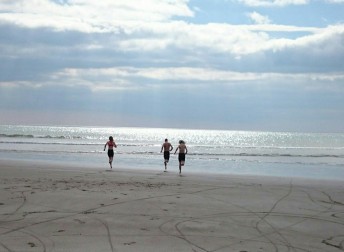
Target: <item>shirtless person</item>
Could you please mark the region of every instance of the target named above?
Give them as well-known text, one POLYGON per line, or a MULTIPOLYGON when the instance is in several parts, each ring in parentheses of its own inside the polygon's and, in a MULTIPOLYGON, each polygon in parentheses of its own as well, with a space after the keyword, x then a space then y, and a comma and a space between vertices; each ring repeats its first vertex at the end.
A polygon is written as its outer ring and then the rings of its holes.
POLYGON ((179 162, 179 174, 181 174, 181 166, 184 166, 185 162, 185 155, 186 155, 188 151, 184 141, 182 140, 180 140, 179 143, 179 145, 175 151, 174 155, 179 149, 179 154, 178 158, 179 162))
POLYGON ((174 150, 173 149, 172 145, 168 142, 168 139, 165 139, 165 141, 162 146, 161 149, 161 153, 164 149, 164 158, 165 172, 167 169, 167 164, 169 161, 170 155, 170 151, 174 150))

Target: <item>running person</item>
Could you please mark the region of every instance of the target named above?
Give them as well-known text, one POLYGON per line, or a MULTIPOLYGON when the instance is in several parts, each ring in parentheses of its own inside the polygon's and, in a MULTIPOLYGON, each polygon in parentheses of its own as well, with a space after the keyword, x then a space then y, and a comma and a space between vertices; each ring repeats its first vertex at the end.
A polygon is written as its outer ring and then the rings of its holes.
POLYGON ((117 146, 115 142, 114 141, 112 135, 111 137, 110 135, 109 140, 105 145, 104 147, 104 151, 106 150, 106 146, 108 146, 108 151, 109 163, 112 170, 112 164, 114 155, 114 151, 113 149, 114 147, 117 148, 117 146))
POLYGON ((165 139, 165 141, 162 146, 161 149, 161 154, 164 149, 164 158, 165 172, 167 169, 167 164, 169 161, 170 155, 170 151, 174 150, 173 149, 173 147, 168 141, 168 139, 165 139))
POLYGON ((178 161, 179 159, 179 174, 181 174, 181 167, 184 166, 185 162, 185 155, 186 155, 188 151, 184 141, 182 140, 180 140, 179 143, 179 145, 175 151, 174 155, 179 149, 178 161))

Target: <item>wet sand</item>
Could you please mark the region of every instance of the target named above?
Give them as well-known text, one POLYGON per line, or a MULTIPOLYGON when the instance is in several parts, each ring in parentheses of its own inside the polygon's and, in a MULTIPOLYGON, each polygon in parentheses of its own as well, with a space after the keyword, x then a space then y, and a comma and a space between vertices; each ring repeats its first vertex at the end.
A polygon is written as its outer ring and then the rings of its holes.
POLYGON ((150 251, 231 251, 236 252, 297 251, 323 252, 344 250, 344 181, 314 180, 266 177, 241 176, 199 175, 185 172, 180 177, 176 167, 169 167, 169 172, 163 172, 163 163, 160 171, 139 171, 114 168, 114 171, 59 165, 50 165, 39 162, 8 161, 0 160, 1 189, 0 194, 0 251, 150 251))

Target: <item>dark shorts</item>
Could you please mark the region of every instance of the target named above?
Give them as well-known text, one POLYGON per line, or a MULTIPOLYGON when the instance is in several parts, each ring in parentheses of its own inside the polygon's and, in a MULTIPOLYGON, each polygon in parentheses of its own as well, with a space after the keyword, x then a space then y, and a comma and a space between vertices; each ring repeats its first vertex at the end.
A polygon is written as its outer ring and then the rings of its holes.
POLYGON ((109 149, 108 151, 108 155, 109 159, 110 157, 114 157, 114 151, 111 149, 109 149))
POLYGON ((178 159, 180 161, 178 162, 185 161, 185 153, 179 153, 178 159))
POLYGON ((168 151, 164 151, 164 157, 165 161, 169 161, 170 156, 170 152, 168 151))

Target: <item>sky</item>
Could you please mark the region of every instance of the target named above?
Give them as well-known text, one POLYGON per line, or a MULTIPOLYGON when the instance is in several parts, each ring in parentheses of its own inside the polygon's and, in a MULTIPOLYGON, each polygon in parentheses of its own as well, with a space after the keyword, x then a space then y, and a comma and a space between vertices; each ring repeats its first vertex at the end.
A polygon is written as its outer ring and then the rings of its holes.
POLYGON ((0 0, 0 124, 71 125, 129 127, 151 127, 275 131, 321 132, 344 132, 344 0, 104 0, 0 0))

